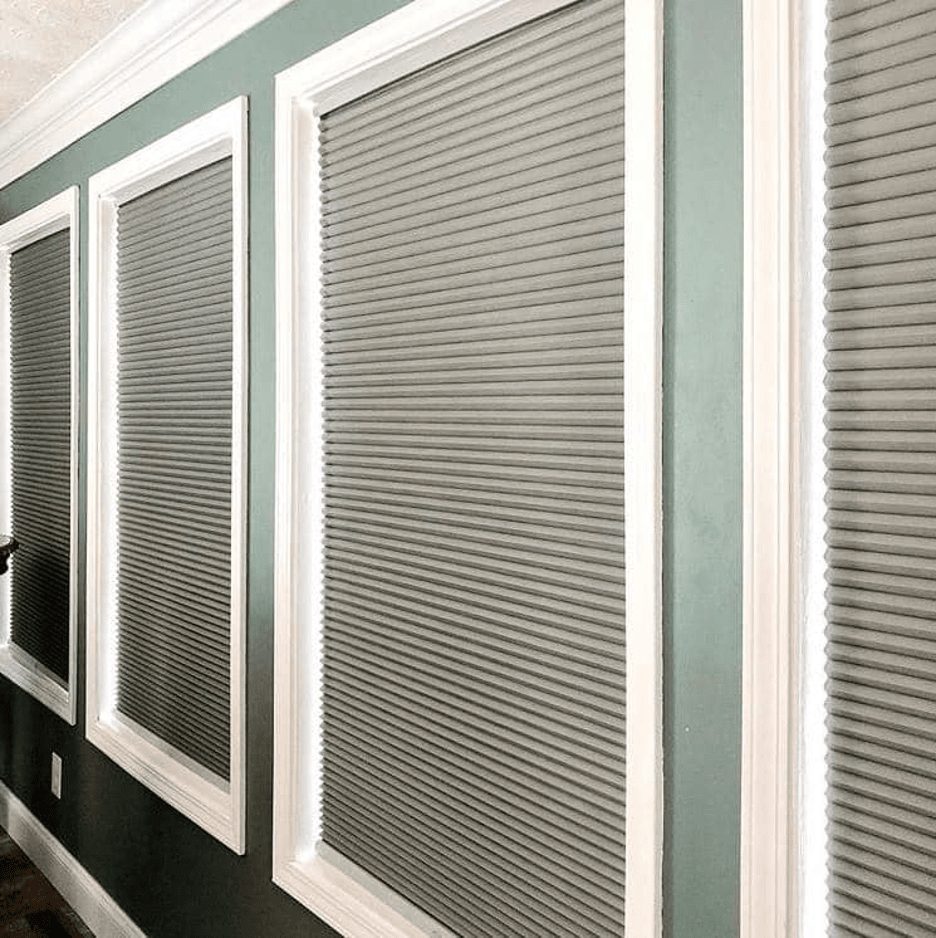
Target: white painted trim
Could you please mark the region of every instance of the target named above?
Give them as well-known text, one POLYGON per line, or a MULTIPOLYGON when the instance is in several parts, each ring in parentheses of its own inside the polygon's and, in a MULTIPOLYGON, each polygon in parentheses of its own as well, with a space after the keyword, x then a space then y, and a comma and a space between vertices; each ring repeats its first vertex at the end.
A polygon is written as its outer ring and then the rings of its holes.
POLYGON ((173 3, 162 0, 150 0, 21 108, 0 126, 0 189, 149 94, 287 4, 290 0, 201 0, 197 3, 173 3))
MULTIPOLYGON (((76 724, 77 698, 77 636, 79 577, 78 570, 78 470, 79 412, 79 189, 72 187, 0 226, 0 387, 9 388, 11 377, 10 346, 10 256, 12 252, 53 233, 68 228, 70 249, 70 509, 69 578, 70 597, 69 616, 69 682, 65 684, 10 640, 10 576, 0 578, 0 672, 72 725, 76 724)), ((0 476, 0 533, 10 533, 12 513, 11 413, 8 395, 4 395, 0 408, 0 476)))
POLYGON ((788 714, 792 705, 791 563, 792 537, 790 511, 792 496, 790 414, 792 299, 791 199, 792 195, 791 83, 792 9, 790 0, 744 0, 744 284, 743 411, 744 459, 743 603, 741 887, 741 938, 779 938, 787 936, 793 898, 790 865, 792 755, 788 714))
POLYGON ((97 938, 146 938, 144 934, 84 867, 75 858, 5 785, 0 781, 0 824, 80 917, 97 938))
POLYGON ((136 778, 237 853, 245 852, 245 734, 247 386, 248 295, 247 290, 247 99, 240 96, 93 176, 89 182, 89 343, 87 619, 87 738, 136 778), (116 607, 117 505, 115 480, 117 460, 116 411, 117 350, 116 337, 116 217, 118 204, 225 156, 232 156, 234 225, 233 248, 233 352, 231 660, 231 752, 230 785, 198 769, 169 746, 139 728, 116 712, 116 607))
POLYGON ((742 725, 741 938, 806 938, 817 933, 824 915, 824 835, 809 828, 822 823, 823 808, 807 788, 818 787, 821 800, 823 764, 822 711, 821 637, 823 630, 822 565, 821 272, 821 65, 814 60, 824 25, 808 0, 744 0, 745 237, 744 292, 744 624, 742 725))
POLYGON ((795 277, 800 312, 796 337, 797 359, 795 391, 798 397, 798 452, 799 504, 795 506, 798 556, 796 596, 799 610, 796 679, 797 694, 794 725, 797 832, 793 862, 796 885, 794 937, 808 938, 816 933, 816 923, 829 921, 828 884, 826 690, 826 574, 825 361, 825 123, 826 13, 824 5, 798 0, 796 104, 799 139, 794 190, 796 194, 795 277))
POLYGON ((625 402, 625 551, 627 630, 627 695, 626 935, 652 937, 662 935, 663 756, 662 629, 662 439, 663 214, 663 3, 659 0, 626 0, 625 153, 625 338, 624 392, 625 402))
MULTIPOLYGON (((315 849, 320 835, 321 692, 322 509, 321 359, 319 269, 307 259, 319 255, 318 115, 459 50, 564 5, 568 0, 417 0, 276 76, 276 204, 277 404, 274 773, 274 881, 348 938, 424 938, 428 934, 326 861, 315 849)), ((661 586, 662 46, 662 2, 627 0, 627 102, 629 174, 625 233, 628 301, 642 312, 626 325, 625 349, 641 349, 627 358, 626 459, 629 488, 628 527, 628 758, 637 761, 628 775, 628 864, 627 931, 648 938, 661 934, 662 802, 661 586)))

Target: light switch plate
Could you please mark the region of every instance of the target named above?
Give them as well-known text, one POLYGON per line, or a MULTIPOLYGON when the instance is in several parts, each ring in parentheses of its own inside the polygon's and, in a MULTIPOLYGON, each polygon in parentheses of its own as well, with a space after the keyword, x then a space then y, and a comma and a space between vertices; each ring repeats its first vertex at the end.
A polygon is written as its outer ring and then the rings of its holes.
POLYGON ((61 798, 62 782, 62 761, 61 756, 53 752, 51 759, 51 789, 54 796, 59 799, 61 798))

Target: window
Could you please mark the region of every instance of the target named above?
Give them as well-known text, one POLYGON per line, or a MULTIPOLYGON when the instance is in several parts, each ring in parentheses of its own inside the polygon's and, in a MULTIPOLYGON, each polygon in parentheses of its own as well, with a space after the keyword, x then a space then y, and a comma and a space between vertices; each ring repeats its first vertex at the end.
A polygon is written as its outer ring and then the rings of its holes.
POLYGON ((77 188, 71 188, 0 227, 0 365, 9 402, 0 420, 0 533, 15 535, 19 544, 8 574, 0 580, 0 671, 71 724, 75 722, 76 623, 77 619, 77 411, 78 405, 77 188))
POLYGON ((829 10, 826 88, 826 345, 825 407, 827 637, 828 859, 830 928, 869 935, 885 929, 909 935, 931 934, 936 925, 936 885, 932 875, 936 852, 936 791, 933 784, 932 743, 936 730, 936 555, 933 520, 936 484, 936 282, 932 262, 936 219, 931 176, 936 127, 932 36, 920 37, 936 18, 936 8, 897 5, 871 11, 853 3, 829 10))
POLYGON ((241 97, 94 176, 90 182, 91 210, 88 616, 88 738, 133 775, 234 850, 244 850, 244 693, 246 381, 246 100, 241 97))
POLYGON ((659 278, 660 12, 653 3, 626 4, 620 0, 409 5, 277 77, 278 348, 277 591, 274 879, 345 936, 557 934, 659 934, 660 765, 659 622, 659 278))
POLYGON ((932 935, 934 927, 933 846, 932 691, 936 677, 930 489, 933 472, 933 314, 931 168, 933 109, 932 5, 844 1, 822 8, 792 3, 751 3, 748 15, 748 330, 748 510, 744 792, 743 935, 932 935))

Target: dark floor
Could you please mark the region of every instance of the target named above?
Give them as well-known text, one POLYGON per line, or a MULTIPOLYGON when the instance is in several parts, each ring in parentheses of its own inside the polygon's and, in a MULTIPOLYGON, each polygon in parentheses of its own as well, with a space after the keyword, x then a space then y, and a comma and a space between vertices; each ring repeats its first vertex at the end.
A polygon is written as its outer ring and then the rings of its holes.
POLYGON ((12 840, 4 830, 0 827, 0 935, 4 938, 93 938, 93 934, 40 872, 12 840))

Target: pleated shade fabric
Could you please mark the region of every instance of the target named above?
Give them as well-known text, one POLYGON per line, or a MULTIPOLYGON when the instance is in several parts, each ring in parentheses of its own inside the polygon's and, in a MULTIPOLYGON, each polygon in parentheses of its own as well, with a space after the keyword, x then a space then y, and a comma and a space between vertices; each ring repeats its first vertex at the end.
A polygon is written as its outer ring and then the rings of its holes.
POLYGON ((220 778, 230 778, 231 502, 232 446, 233 241, 232 162, 228 157, 118 206, 117 218, 119 387, 118 602, 118 711, 220 778))
POLYGON ((12 252, 10 259, 10 328, 12 463, 12 532, 21 545, 11 564, 11 640, 65 684, 69 679, 71 528, 71 276, 70 232, 67 228, 12 252))
POLYGON ((827 278, 828 736, 830 920, 832 935, 923 937, 936 934, 936 520, 936 91, 936 0, 836 1, 829 3, 827 90, 827 278))
POLYGON ((586 0, 518 27, 328 113, 320 119, 326 435, 323 841, 463 938, 593 938, 624 934, 625 668, 623 409, 623 219, 624 17, 622 0, 586 0))

